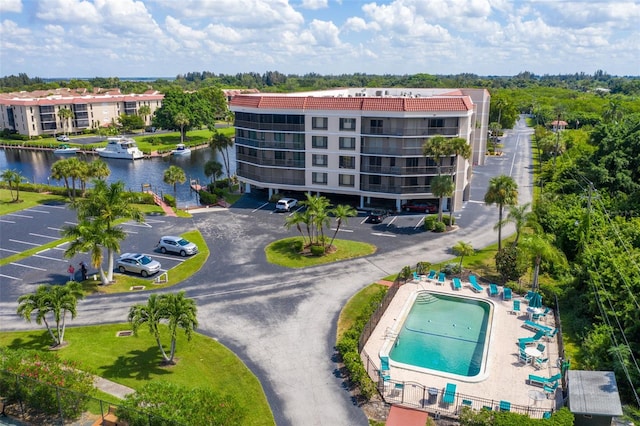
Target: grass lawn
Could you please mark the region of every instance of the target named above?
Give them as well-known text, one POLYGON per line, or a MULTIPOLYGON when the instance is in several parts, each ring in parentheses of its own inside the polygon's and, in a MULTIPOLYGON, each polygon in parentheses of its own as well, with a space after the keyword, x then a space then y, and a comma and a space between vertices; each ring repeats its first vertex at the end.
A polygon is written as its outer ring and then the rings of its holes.
POLYGON ((382 291, 386 291, 388 287, 378 284, 373 284, 361 290, 352 297, 343 308, 338 319, 336 342, 340 340, 344 332, 348 330, 355 322, 364 310, 364 308, 370 304, 372 297, 382 291))
POLYGON ((65 197, 49 194, 21 191, 19 193, 20 202, 14 202, 12 201, 15 196, 15 190, 12 197, 8 189, 0 188, 0 215, 4 215, 10 213, 24 209, 34 207, 40 204, 51 203, 63 203, 68 201, 65 197))
MULTIPOLYGON (((225 347, 214 340, 195 332, 191 341, 187 341, 183 333, 178 333, 176 355, 178 361, 175 366, 165 367, 160 365, 161 355, 153 337, 146 327, 141 328, 138 336, 116 337, 116 332, 131 329, 128 323, 86 327, 67 327, 65 339, 70 345, 56 352, 61 358, 77 361, 88 371, 136 390, 152 380, 161 380, 189 387, 208 387, 216 392, 229 394, 238 402, 247 416, 243 425, 275 425, 274 420, 261 385, 257 379, 238 357, 225 347)), ((50 343, 49 336, 43 328, 36 331, 3 333, 0 336, 0 345, 12 348, 24 348, 45 351, 50 343)), ((164 326, 161 331, 166 351, 169 343, 168 332, 164 326)))
POLYGON ((301 241, 303 237, 293 237, 276 241, 268 245, 265 249, 267 260, 271 263, 290 268, 301 268, 334 262, 342 260, 366 256, 375 253, 377 248, 373 245, 356 241, 342 240, 334 240, 333 245, 338 249, 334 252, 321 256, 305 256, 292 249, 292 244, 297 241, 301 241))

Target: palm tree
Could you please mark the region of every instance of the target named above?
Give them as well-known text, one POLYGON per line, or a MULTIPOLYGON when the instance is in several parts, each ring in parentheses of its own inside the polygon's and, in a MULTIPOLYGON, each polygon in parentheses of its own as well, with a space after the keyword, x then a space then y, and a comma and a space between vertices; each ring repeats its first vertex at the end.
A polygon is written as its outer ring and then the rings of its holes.
POLYGON ((178 183, 182 184, 186 181, 186 177, 185 173, 183 169, 177 166, 171 166, 165 170, 163 177, 164 182, 173 186, 174 198, 178 197, 177 196, 177 185, 178 183))
POLYGON ((288 229, 295 225, 297 229, 301 234, 302 238, 303 248, 306 244, 305 236, 300 223, 307 223, 306 220, 305 215, 299 212, 294 212, 293 214, 289 215, 285 218, 285 224, 284 226, 288 229))
POLYGON ((69 178, 71 175, 71 171, 70 164, 67 159, 66 159, 56 161, 52 166, 51 171, 51 178, 58 180, 62 180, 66 189, 67 189, 68 196, 73 202, 74 198, 72 194, 69 183, 69 178))
POLYGON ((515 235, 515 239, 512 245, 515 247, 517 246, 521 234, 524 227, 531 223, 533 219, 533 213, 527 211, 532 203, 526 203, 522 205, 515 205, 509 207, 509 211, 504 223, 513 223, 515 227, 516 234, 515 235))
POLYGON ((548 234, 540 233, 530 234, 524 235, 520 245, 531 260, 534 268, 534 273, 532 287, 533 291, 539 288, 538 278, 539 280, 540 267, 542 260, 543 260, 555 263, 565 263, 566 259, 561 251, 553 245, 552 237, 548 234))
POLYGON ((81 284, 71 281, 63 286, 58 286, 40 285, 35 293, 23 295, 18 298, 18 303, 17 314, 29 322, 33 313, 36 313, 35 321, 39 326, 43 321, 47 329, 54 342, 53 347, 61 345, 64 341, 64 336, 66 324, 66 316, 69 312, 73 320, 77 314, 77 301, 83 297, 81 284), (55 323, 55 331, 52 329, 47 320, 48 315, 52 316, 55 323))
POLYGON ((141 304, 135 305, 130 308, 128 318, 135 335, 141 325, 146 323, 151 333, 154 337, 163 357, 163 361, 167 364, 174 364, 174 359, 176 344, 177 332, 178 328, 182 328, 190 341, 193 332, 198 325, 196 316, 197 308, 193 299, 188 299, 184 297, 185 293, 183 291, 176 294, 171 293, 162 295, 152 294, 145 305, 141 304), (160 339, 159 323, 165 320, 168 322, 168 326, 171 337, 170 349, 170 355, 167 356, 160 339))
POLYGON ((185 333, 187 340, 191 341, 192 333, 198 327, 197 314, 197 309, 194 299, 184 298, 186 292, 182 291, 178 293, 170 293, 162 296, 163 300, 164 314, 168 322, 169 331, 171 336, 170 355, 168 363, 173 364, 175 352, 178 327, 181 328, 185 333))
MULTIPOLYGON (((439 175, 431 179, 431 191, 434 196, 438 197, 439 201, 438 212, 438 221, 442 222, 443 208, 443 201, 444 197, 448 197, 452 195, 455 189, 455 185, 451 177, 446 175, 439 175)), ((449 205, 450 215, 453 211, 453 206, 449 205)))
POLYGON ((11 197, 13 202, 20 202, 19 195, 19 188, 20 184, 26 180, 22 174, 19 171, 7 169, 0 175, 1 179, 6 182, 10 190, 11 197), (13 194, 14 184, 15 186, 15 192, 16 194, 14 199, 13 194))
POLYGON ((105 240, 110 244, 106 246, 108 253, 107 278, 109 283, 113 280, 114 258, 114 253, 120 250, 113 242, 112 239, 117 237, 117 233, 111 232, 114 227, 114 222, 120 218, 130 218, 142 223, 144 217, 141 211, 130 202, 130 197, 124 192, 124 182, 120 181, 108 185, 105 181, 97 179, 93 181, 94 187, 87 198, 72 203, 72 207, 78 209, 78 217, 80 221, 85 220, 92 220, 96 219, 104 225, 106 234, 111 237, 105 240))
POLYGON ((186 114, 182 113, 177 113, 174 118, 174 122, 178 127, 179 125, 180 129, 181 143, 184 143, 185 131, 184 132, 185 127, 189 125, 190 121, 186 114))
POLYGON ((331 247, 340 228, 343 222, 347 224, 349 217, 353 217, 357 216, 357 210, 352 207, 348 205, 337 205, 331 212, 336 219, 336 228, 328 247, 331 247))
POLYGON ((147 124, 147 118, 151 113, 151 111, 150 106, 146 105, 143 105, 138 108, 138 115, 142 117, 144 121, 145 127, 147 124))
POLYGON ((488 189, 484 197, 485 204, 490 205, 497 204, 499 209, 498 232, 498 250, 501 250, 501 234, 503 219, 503 214, 504 206, 512 206, 516 204, 518 199, 518 185, 512 177, 505 175, 500 175, 492 178, 490 180, 488 189))
POLYGON ((469 256, 475 253, 475 251, 472 245, 463 241, 458 241, 452 248, 453 253, 457 256, 460 256, 459 268, 462 272, 462 266, 463 260, 465 256, 469 256))
POLYGON ((88 163, 89 169, 89 177, 104 180, 109 176, 111 172, 108 166, 104 161, 100 160, 95 160, 88 163))
POLYGON ((494 146, 494 154, 498 153, 497 152, 497 148, 498 140, 499 133, 502 128, 499 122, 493 122, 489 124, 490 137, 494 146))
POLYGON ((204 172, 205 176, 210 177, 211 183, 215 184, 217 180, 222 174, 222 168, 223 168, 222 164, 215 160, 210 160, 205 163, 204 168, 204 172))
POLYGON ((222 156, 227 176, 229 186, 231 186, 230 165, 229 154, 228 150, 232 147, 234 143, 232 139, 225 135, 219 132, 215 131, 212 137, 209 142, 209 146, 215 151, 213 152, 219 152, 222 156))
POLYGON ((63 109, 59 109, 58 114, 63 126, 63 133, 66 134, 68 129, 69 119, 71 119, 75 116, 72 110, 65 108, 61 108, 63 109))
POLYGON ((65 237, 69 237, 73 239, 64 253, 65 257, 70 258, 81 253, 90 253, 92 266, 98 270, 102 285, 106 285, 110 283, 111 278, 104 271, 102 267, 103 259, 103 247, 112 252, 119 252, 120 248, 120 242, 126 238, 126 234, 120 227, 114 227, 108 228, 105 223, 100 220, 95 218, 92 220, 82 219, 77 225, 69 226, 63 226, 61 234, 65 237))

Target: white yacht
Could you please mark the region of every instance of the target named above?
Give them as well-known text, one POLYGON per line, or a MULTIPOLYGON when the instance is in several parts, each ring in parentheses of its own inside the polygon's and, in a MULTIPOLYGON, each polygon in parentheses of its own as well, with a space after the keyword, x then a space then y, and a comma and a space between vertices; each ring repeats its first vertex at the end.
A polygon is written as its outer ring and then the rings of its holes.
POLYGON ((186 147, 185 144, 181 143, 176 145, 176 149, 172 150, 172 154, 178 156, 183 156, 190 155, 191 153, 191 149, 186 147))
POLYGON ((133 139, 122 137, 110 137, 105 148, 96 148, 96 151, 100 157, 109 158, 113 158, 134 160, 143 158, 144 154, 137 146, 135 141, 133 139))

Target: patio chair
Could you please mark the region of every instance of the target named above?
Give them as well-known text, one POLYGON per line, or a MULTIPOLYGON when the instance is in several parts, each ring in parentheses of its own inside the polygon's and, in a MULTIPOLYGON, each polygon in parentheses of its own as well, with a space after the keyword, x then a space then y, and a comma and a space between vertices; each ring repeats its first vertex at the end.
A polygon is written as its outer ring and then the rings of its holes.
POLYGON ((520 306, 520 300, 515 299, 514 301, 513 299, 513 304, 512 308, 510 312, 517 315, 520 311, 521 313, 520 306))
POLYGON ((546 419, 550 419, 552 414, 550 411, 548 411, 543 413, 543 417, 541 418, 546 419))
POLYGON ((429 274, 427 277, 428 280, 434 280, 436 278, 436 274, 437 274, 435 270, 431 270, 430 269, 429 274))
POLYGON ((389 364, 389 360, 388 356, 380 356, 381 364, 381 371, 389 371, 390 369, 389 364))
POLYGON ((552 376, 547 380, 550 382, 556 382, 562 379, 562 374, 560 373, 558 373, 553 376, 552 376))
POLYGON ((552 332, 546 333, 546 336, 549 341, 553 339, 557 333, 559 329, 555 328, 551 331, 552 332))
POLYGON ((437 283, 439 285, 444 285, 446 277, 446 275, 444 272, 440 272, 438 276, 437 283))
POLYGON ((535 292, 531 291, 527 291, 527 292, 524 297, 525 300, 529 301, 533 296, 535 292))
POLYGON ((544 311, 541 313, 540 314, 541 317, 546 317, 546 316, 550 311, 551 313, 551 308, 547 306, 548 307, 545 307, 544 311))
POLYGON ((512 291, 510 288, 506 287, 504 287, 503 292, 503 300, 508 301, 508 300, 512 300, 512 291))
POLYGON ((519 361, 524 364, 527 364, 531 362, 531 356, 527 354, 524 350, 521 349, 519 352, 519 361))
POLYGON ((554 382, 554 384, 552 385, 545 385, 543 386, 543 390, 547 395, 547 397, 555 395, 555 393, 559 385, 558 382, 554 382))
POLYGON ((496 296, 499 294, 499 290, 496 284, 492 283, 489 286, 489 294, 491 297, 496 296))
POLYGON ((448 383, 447 382, 445 389, 444 393, 443 391, 442 402, 445 404, 450 404, 454 403, 456 394, 456 390, 457 386, 456 384, 448 383))
POLYGON ((539 369, 544 367, 544 366, 548 361, 548 357, 546 358, 537 358, 534 360, 534 364, 535 368, 539 369))
POLYGON ((459 290, 463 287, 462 286, 461 282, 459 278, 453 278, 452 281, 453 289, 455 290, 459 290))
POLYGON ((501 402, 500 400, 499 407, 500 411, 505 412, 509 412, 511 408, 511 403, 507 401, 502 400, 501 402))
POLYGON ((546 348, 544 344, 540 343, 537 346, 537 350, 541 352, 544 352, 546 348))
POLYGON ((531 374, 530 374, 528 378, 528 384, 533 385, 542 386, 546 386, 547 384, 551 384, 550 379, 550 378, 543 377, 531 374))
POLYGON ((421 281, 420 280, 420 276, 417 273, 417 272, 414 271, 413 274, 413 280, 417 282, 421 281))

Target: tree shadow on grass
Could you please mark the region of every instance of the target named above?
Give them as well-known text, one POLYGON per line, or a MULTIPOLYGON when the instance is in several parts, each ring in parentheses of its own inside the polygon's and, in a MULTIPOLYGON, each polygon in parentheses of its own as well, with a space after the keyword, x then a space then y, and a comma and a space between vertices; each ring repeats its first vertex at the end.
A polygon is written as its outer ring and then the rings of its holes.
POLYGON ((112 365, 107 365, 98 367, 98 374, 103 377, 109 379, 122 379, 127 378, 142 381, 146 381, 153 377, 169 374, 171 374, 170 367, 164 367, 161 365, 162 359, 157 346, 151 346, 145 350, 134 350, 124 355, 120 355, 112 365))
POLYGON ((50 348, 53 343, 53 341, 49 333, 45 330, 41 331, 39 330, 31 332, 28 336, 24 337, 19 337, 14 339, 8 344, 8 348, 15 350, 21 349, 32 350, 46 350, 50 348))

